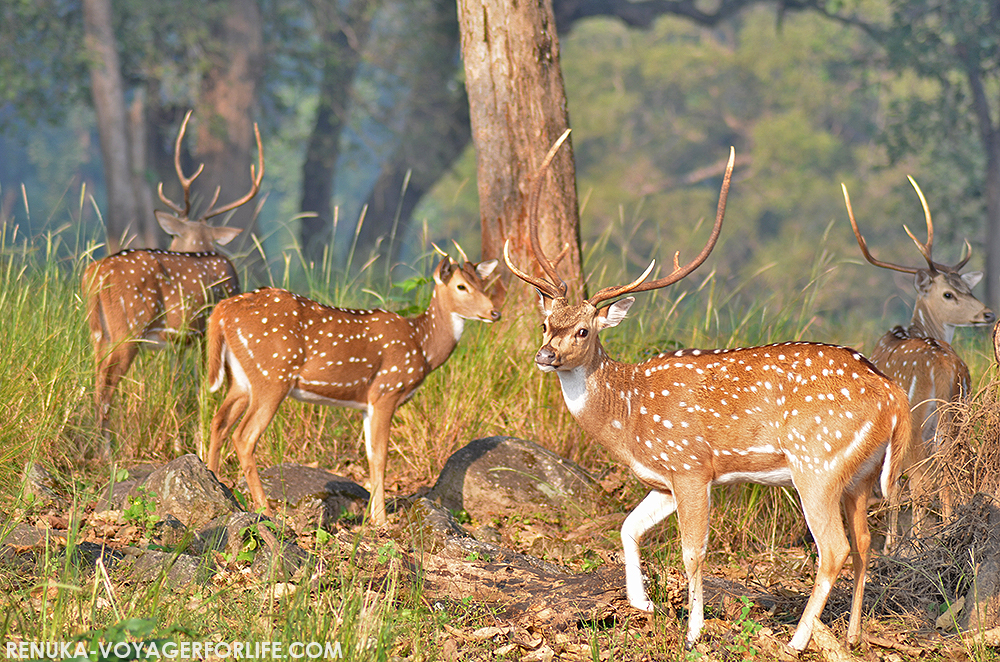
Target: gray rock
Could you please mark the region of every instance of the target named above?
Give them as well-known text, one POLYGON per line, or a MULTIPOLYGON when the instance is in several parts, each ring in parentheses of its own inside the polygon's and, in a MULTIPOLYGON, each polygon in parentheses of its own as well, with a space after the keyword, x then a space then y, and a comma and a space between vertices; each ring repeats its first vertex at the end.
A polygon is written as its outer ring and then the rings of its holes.
POLYGON ((427 498, 419 498, 403 512, 401 533, 406 536, 406 542, 416 548, 432 554, 439 552, 445 545, 449 538, 456 537, 470 537, 470 533, 463 528, 454 517, 451 512, 427 498))
POLYGON ((45 508, 58 505, 61 500, 60 494, 61 490, 55 477, 43 466, 35 461, 25 465, 25 478, 24 489, 21 496, 21 503, 41 508, 45 508))
POLYGON ((222 553, 227 559, 237 562, 249 562, 251 571, 258 576, 285 582, 308 560, 308 553, 297 545, 287 529, 264 515, 256 513, 238 512, 216 519, 197 533, 206 549, 214 549, 222 553))
MULTIPOLYGON (((270 505, 278 515, 299 531, 317 528, 328 528, 341 517, 362 518, 369 498, 367 490, 350 480, 323 469, 291 463, 283 463, 260 471, 261 482, 270 505)), ((248 494, 246 481, 242 478, 237 488, 248 494)))
POLYGON ((208 556, 201 557, 184 554, 179 554, 139 548, 126 548, 122 559, 116 569, 116 576, 127 581, 147 584, 164 579, 167 586, 180 587, 192 582, 203 583, 207 582, 214 572, 214 568, 208 556))
POLYGON ((591 475, 582 468, 533 442, 507 436, 496 436, 472 441, 449 458, 435 485, 427 496, 451 511, 465 510, 479 523, 517 514, 528 517, 543 514, 549 519, 556 519, 585 517, 593 512, 601 493, 600 487, 591 475))
POLYGON ((218 517, 239 511, 240 507, 229 489, 225 487, 196 455, 186 454, 151 472, 145 479, 133 486, 127 495, 137 498, 146 498, 154 500, 156 504, 155 513, 161 520, 170 514, 187 527, 196 529, 218 517))

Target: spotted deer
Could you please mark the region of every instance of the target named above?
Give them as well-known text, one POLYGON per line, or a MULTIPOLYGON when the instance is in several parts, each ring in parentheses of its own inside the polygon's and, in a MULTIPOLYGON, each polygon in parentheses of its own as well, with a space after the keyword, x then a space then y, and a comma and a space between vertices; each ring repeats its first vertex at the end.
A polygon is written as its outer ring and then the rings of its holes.
POLYGON ((434 270, 434 290, 427 310, 411 319, 383 310, 354 310, 329 307, 282 289, 266 288, 228 299, 216 306, 208 321, 207 339, 210 388, 214 393, 228 379, 229 391, 212 421, 207 466, 218 475, 224 438, 235 425, 232 441, 255 506, 268 514, 272 512, 261 483, 254 454, 257 442, 286 397, 310 403, 361 409, 371 484, 370 516, 379 526, 387 522, 384 486, 391 420, 397 408, 412 397, 425 378, 448 359, 462 336, 465 320, 496 321, 501 317, 483 288, 497 265, 497 259, 473 265, 463 255, 460 262, 444 256, 434 270))
MULTIPOLYGON (((932 489, 926 469, 926 460, 938 450, 950 424, 947 405, 968 395, 972 385, 969 369, 950 344, 957 326, 974 326, 994 324, 996 315, 976 298, 971 290, 982 278, 982 272, 959 273, 971 256, 971 248, 966 241, 964 255, 954 267, 938 263, 932 259, 934 231, 932 219, 925 196, 911 176, 909 180, 919 197, 924 213, 927 235, 926 242, 921 243, 905 225, 905 230, 926 262, 926 268, 897 265, 873 258, 857 225, 846 186, 842 185, 847 211, 854 233, 865 259, 875 266, 914 275, 914 286, 917 294, 910 327, 896 326, 881 337, 871 355, 874 365, 906 390, 911 406, 913 441, 903 464, 904 473, 908 473, 912 507, 913 529, 918 530, 924 517, 927 494, 932 489)), ((889 527, 886 546, 890 546, 897 533, 900 493, 890 500, 889 527)), ((950 509, 950 495, 946 485, 941 485, 942 507, 946 515, 950 509)))
POLYGON ((543 310, 542 345, 533 359, 540 370, 557 374, 567 408, 582 428, 653 490, 626 518, 621 529, 628 599, 633 607, 647 612, 655 609, 643 586, 639 542, 644 533, 676 511, 684 564, 689 583, 687 645, 694 645, 703 626, 703 567, 706 555, 712 486, 746 482, 794 487, 798 492, 807 523, 818 548, 819 559, 815 585, 790 644, 799 651, 806 647, 831 589, 852 547, 846 536, 840 508, 844 506, 853 547, 854 590, 848 633, 850 643, 859 641, 861 608, 870 543, 866 504, 878 476, 887 491, 895 483, 909 436, 909 411, 905 393, 857 352, 846 347, 800 342, 734 349, 683 349, 662 354, 638 364, 622 363, 608 356, 599 339, 599 332, 622 323, 635 298, 623 295, 662 288, 681 280, 706 260, 720 235, 734 159, 731 153, 720 196, 715 224, 707 244, 692 261, 681 267, 676 253, 670 274, 649 281, 655 260, 637 280, 622 286, 606 287, 578 305, 566 300, 567 287, 539 246, 537 213, 532 212, 529 224, 532 250, 544 276, 532 276, 512 264, 506 245, 503 257, 513 273, 539 291, 543 310))
POLYGON ((189 110, 182 123, 175 144, 174 165, 184 193, 183 207, 165 196, 162 181, 158 188, 159 198, 174 212, 154 211, 159 224, 173 238, 168 250, 146 249, 125 250, 90 264, 82 277, 82 290, 96 363, 94 396, 97 422, 105 440, 102 451, 106 456, 110 451, 110 408, 115 389, 133 362, 141 346, 160 348, 172 340, 186 341, 201 334, 209 311, 216 302, 239 292, 238 274, 229 260, 215 250, 215 244, 225 245, 239 234, 240 229, 207 225, 206 220, 232 210, 250 201, 259 191, 264 171, 264 159, 259 131, 255 125, 259 164, 250 166, 252 184, 245 196, 216 208, 220 192, 217 188, 206 212, 197 220, 191 221, 190 186, 203 170, 203 164, 189 177, 185 177, 180 162, 182 141, 191 115, 189 110))

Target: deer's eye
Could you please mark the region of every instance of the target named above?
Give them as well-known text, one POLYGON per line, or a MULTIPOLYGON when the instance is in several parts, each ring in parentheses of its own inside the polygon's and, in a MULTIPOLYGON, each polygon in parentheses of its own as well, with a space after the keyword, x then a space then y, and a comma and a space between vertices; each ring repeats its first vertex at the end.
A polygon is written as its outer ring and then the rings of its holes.
POLYGON ((579 338, 585 338, 588 336, 589 330, 586 328, 581 328, 576 332, 576 336, 579 338))
POLYGON ((954 294, 951 292, 945 292, 943 296, 946 300, 950 300, 954 298, 954 294))
POLYGON ((467 289, 466 285, 462 284, 457 285, 457 289, 464 292, 465 291, 467 291, 467 289))
POLYGON ((543 334, 547 332, 547 326, 545 322, 541 323, 541 330, 543 334))

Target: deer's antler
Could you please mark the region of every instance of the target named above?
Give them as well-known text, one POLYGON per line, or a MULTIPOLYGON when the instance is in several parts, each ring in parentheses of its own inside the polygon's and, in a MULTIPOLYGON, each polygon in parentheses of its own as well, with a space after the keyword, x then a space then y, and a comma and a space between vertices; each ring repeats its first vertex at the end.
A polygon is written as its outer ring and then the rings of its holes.
MULTIPOLYGON (((927 268, 932 272, 950 272, 957 273, 967 263, 971 256, 971 244, 966 240, 962 258, 954 267, 935 262, 932 258, 932 252, 934 235, 933 222, 926 199, 919 186, 909 174, 907 178, 917 193, 924 213, 928 239, 921 243, 904 223, 904 230, 914 243, 927 263, 927 268)), ((909 267, 888 262, 874 258, 869 251, 865 240, 859 230, 852 208, 846 185, 842 183, 842 189, 845 199, 845 203, 853 231, 865 258, 873 265, 905 273, 915 274, 922 268, 918 267, 909 267)))
POLYGON ((670 274, 652 281, 644 282, 653 269, 655 260, 651 263, 642 276, 628 285, 604 288, 589 298, 589 302, 596 307, 603 302, 627 293, 659 289, 672 284, 686 277, 706 260, 716 244, 721 231, 735 159, 735 150, 732 146, 718 202, 716 219, 710 236, 706 244, 698 255, 683 267, 679 266, 679 251, 675 252, 673 261, 674 267, 670 274))

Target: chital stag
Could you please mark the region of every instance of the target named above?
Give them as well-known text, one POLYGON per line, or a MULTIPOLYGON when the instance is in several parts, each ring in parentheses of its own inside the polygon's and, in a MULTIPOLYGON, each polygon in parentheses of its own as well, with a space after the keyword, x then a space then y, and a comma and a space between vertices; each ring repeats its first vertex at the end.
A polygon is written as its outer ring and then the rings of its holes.
POLYGON ((539 248, 536 213, 531 218, 531 243, 544 277, 531 276, 512 265, 505 246, 505 260, 512 271, 539 291, 543 308, 543 342, 534 359, 538 369, 557 374, 567 407, 578 423, 653 490, 626 518, 621 530, 625 561, 627 595, 633 607, 650 612, 655 607, 644 590, 638 542, 646 531, 677 511, 684 565, 689 582, 688 646, 696 642, 703 625, 702 575, 708 537, 711 486, 745 482, 796 487, 819 554, 816 582, 790 645, 804 650, 837 576, 851 550, 839 509, 843 502, 854 547, 854 589, 848 641, 859 641, 862 596, 870 544, 866 504, 879 473, 885 490, 896 480, 909 435, 910 418, 905 393, 856 351, 838 346, 798 342, 739 349, 684 349, 660 355, 637 365, 612 360, 597 337, 600 331, 621 323, 635 298, 622 295, 665 287, 685 277, 708 257, 720 233, 733 163, 731 154, 710 239, 699 255, 682 267, 675 254, 672 273, 648 282, 653 264, 632 284, 604 288, 580 304, 571 304, 556 269, 539 248))
MULTIPOLYGON (((909 485, 913 506, 913 528, 918 529, 924 514, 924 502, 929 490, 925 460, 937 451, 950 423, 947 405, 968 395, 971 385, 970 370, 950 345, 956 327, 994 324, 996 315, 976 298, 971 290, 982 278, 982 272, 959 273, 971 257, 971 248, 966 241, 963 258, 952 267, 938 263, 932 259, 934 233, 932 219, 925 197, 915 181, 909 178, 920 200, 924 212, 927 234, 927 242, 921 243, 907 227, 903 227, 926 262, 927 267, 908 267, 879 260, 871 255, 854 216, 846 186, 842 186, 849 218, 856 238, 866 260, 876 266, 914 275, 914 285, 917 295, 910 327, 896 326, 881 337, 871 356, 874 365, 906 390, 911 404, 913 441, 902 468, 910 475, 909 485)), ((897 531, 899 501, 898 492, 890 499, 889 530, 885 545, 890 546, 897 531)), ((951 508, 948 490, 942 489, 942 505, 946 513, 951 508)))
POLYGON ((95 401, 97 420, 105 439, 104 452, 110 451, 109 411, 115 389, 135 358, 141 345, 158 348, 174 338, 185 340, 202 333, 209 310, 218 301, 239 292, 237 273, 229 260, 215 251, 214 244, 224 245, 238 235, 240 229, 209 226, 205 221, 243 205, 258 193, 264 171, 264 162, 260 135, 255 124, 259 164, 250 166, 251 188, 243 197, 216 208, 220 190, 216 190, 206 212, 197 220, 191 222, 190 186, 203 170, 203 163, 191 177, 185 177, 180 162, 181 145, 191 111, 183 119, 175 144, 174 165, 184 193, 183 207, 164 196, 162 181, 158 187, 159 197, 174 213, 155 211, 159 224, 173 238, 168 251, 152 249, 125 250, 93 263, 84 272, 82 286, 96 362, 95 401))
POLYGON ((501 317, 484 291, 484 284, 498 264, 494 259, 474 265, 462 257, 461 263, 444 256, 434 271, 434 291, 426 312, 410 319, 385 310, 352 310, 329 307, 282 289, 265 288, 225 300, 218 305, 209 318, 207 335, 210 390, 217 391, 228 377, 229 391, 212 422, 207 466, 218 475, 223 439, 242 416, 231 438, 256 508, 272 513, 258 474, 254 453, 258 440, 287 396, 309 403, 356 408, 364 411, 364 432, 371 484, 370 515, 376 524, 386 523, 384 484, 391 420, 397 408, 413 395, 429 373, 443 364, 456 347, 467 319, 494 322, 501 317))

